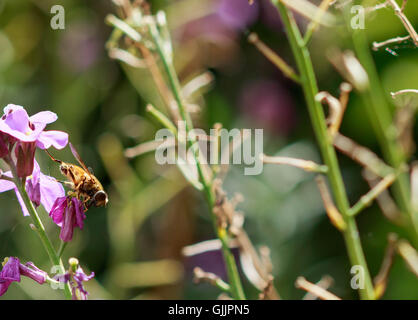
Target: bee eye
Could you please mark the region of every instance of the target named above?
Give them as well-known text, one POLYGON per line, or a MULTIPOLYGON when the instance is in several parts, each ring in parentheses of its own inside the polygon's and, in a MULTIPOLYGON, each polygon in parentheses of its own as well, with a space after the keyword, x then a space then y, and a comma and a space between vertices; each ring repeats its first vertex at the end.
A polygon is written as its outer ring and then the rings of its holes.
POLYGON ((103 191, 97 191, 93 197, 94 202, 97 204, 102 205, 107 203, 107 194, 103 191))

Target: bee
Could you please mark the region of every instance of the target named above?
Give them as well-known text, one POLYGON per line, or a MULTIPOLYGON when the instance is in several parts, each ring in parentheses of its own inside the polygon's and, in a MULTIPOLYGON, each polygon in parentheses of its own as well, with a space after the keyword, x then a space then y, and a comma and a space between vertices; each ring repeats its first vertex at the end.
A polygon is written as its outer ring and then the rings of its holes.
POLYGON ((93 205, 97 207, 102 207, 107 205, 108 199, 107 193, 104 190, 99 180, 92 174, 90 169, 85 164, 76 150, 73 145, 69 143, 72 154, 77 160, 81 167, 73 164, 64 162, 55 158, 45 149, 50 158, 54 161, 60 164, 60 171, 69 181, 63 182, 73 189, 73 193, 79 200, 83 201, 85 208, 88 209, 93 205))

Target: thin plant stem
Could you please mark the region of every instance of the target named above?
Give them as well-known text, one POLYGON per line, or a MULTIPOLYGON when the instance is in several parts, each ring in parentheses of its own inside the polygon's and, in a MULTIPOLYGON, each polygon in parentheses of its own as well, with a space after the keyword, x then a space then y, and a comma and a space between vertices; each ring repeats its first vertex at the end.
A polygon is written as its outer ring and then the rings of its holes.
POLYGON ((341 213, 346 223, 346 227, 343 233, 349 258, 352 266, 360 266, 364 272, 364 288, 358 290, 362 299, 375 299, 373 285, 363 251, 355 219, 349 215, 349 205, 336 154, 330 137, 327 131, 325 115, 321 105, 315 98, 318 93, 318 88, 309 52, 297 25, 293 17, 284 4, 277 0, 272 0, 278 9, 285 27, 293 54, 297 64, 306 101, 307 101, 308 109, 313 127, 323 159, 328 168, 328 176, 334 195, 339 212, 341 213))
MULTIPOLYGON (((397 170, 401 169, 405 164, 405 156, 396 140, 396 136, 394 128, 389 104, 385 98, 385 93, 380 83, 378 74, 371 54, 366 36, 363 30, 352 30, 351 33, 355 52, 358 59, 369 76, 369 89, 361 93, 365 109, 376 135, 384 157, 389 164, 397 170)), ((402 212, 406 213, 409 223, 408 231, 417 248, 418 246, 418 220, 417 213, 413 209, 410 202, 410 189, 408 176, 406 172, 402 172, 398 177, 393 186, 394 195, 402 212)))
MULTIPOLYGON (((12 161, 13 160, 9 157, 6 162, 7 162, 11 170, 13 177, 14 182, 18 190, 31 217, 37 232, 44 247, 48 255, 53 266, 58 266, 61 274, 65 274, 65 269, 62 262, 60 258, 56 252, 47 234, 44 226, 35 208, 26 191, 25 186, 25 181, 18 178, 16 168, 12 161)), ((64 288, 64 293, 66 298, 69 299, 72 297, 70 288, 67 283, 64 288)))
MULTIPOLYGON (((225 229, 219 227, 214 212, 216 198, 210 182, 208 181, 204 174, 198 155, 198 150, 195 146, 195 142, 191 134, 191 137, 187 139, 188 144, 190 148, 193 148, 196 165, 201 184, 202 182, 204 194, 210 210, 213 224, 215 231, 222 244, 222 250, 226 266, 229 282, 231 294, 234 299, 243 300, 245 299, 245 295, 242 286, 235 259, 229 247, 229 237, 225 229)), ((150 22, 149 27, 150 34, 156 47, 157 52, 161 60, 176 102, 179 110, 180 115, 185 123, 185 128, 187 136, 189 137, 189 132, 193 131, 193 125, 189 114, 186 110, 181 93, 181 87, 176 72, 172 63, 166 55, 156 26, 150 22)))
POLYGON ((61 258, 66 247, 68 243, 68 242, 61 241, 60 247, 57 254, 58 254, 58 257, 61 258))

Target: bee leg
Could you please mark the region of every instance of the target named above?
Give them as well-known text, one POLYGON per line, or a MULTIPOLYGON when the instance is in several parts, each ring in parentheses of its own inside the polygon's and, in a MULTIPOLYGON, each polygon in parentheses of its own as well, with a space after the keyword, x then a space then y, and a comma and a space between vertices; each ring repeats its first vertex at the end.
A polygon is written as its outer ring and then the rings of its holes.
POLYGON ((75 185, 74 187, 74 183, 67 181, 63 181, 55 179, 54 179, 55 181, 64 185, 73 189, 74 189, 75 185))
POLYGON ((91 200, 87 199, 84 199, 83 203, 84 211, 85 212, 88 210, 89 206, 89 201, 91 200))

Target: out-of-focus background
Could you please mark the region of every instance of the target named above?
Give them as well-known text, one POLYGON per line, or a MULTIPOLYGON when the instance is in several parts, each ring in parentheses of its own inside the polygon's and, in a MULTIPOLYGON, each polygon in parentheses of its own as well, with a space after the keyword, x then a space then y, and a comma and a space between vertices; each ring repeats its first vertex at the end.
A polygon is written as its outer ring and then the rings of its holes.
MULTIPOLYGON (((104 22, 105 16, 115 10, 110 0, 0 0, 0 107, 12 103, 25 106, 30 115, 42 110, 53 110, 60 118, 48 128, 66 131, 84 159, 109 193, 109 207, 88 210, 85 228, 81 233, 77 228, 74 239, 67 248, 63 259, 76 256, 84 269, 96 273, 95 279, 87 284, 91 299, 197 299, 216 298, 219 292, 210 286, 193 284, 191 270, 196 264, 208 271, 222 270, 221 254, 216 252, 186 259, 180 253, 184 246, 215 238, 203 197, 188 185, 175 166, 158 166, 152 153, 128 161, 123 155, 124 149, 152 139, 159 125, 144 112, 149 100, 159 107, 148 71, 129 69, 110 59, 104 47, 111 30, 104 22), (51 6, 61 4, 65 9, 65 30, 51 30, 51 6)), ((166 10, 174 45, 176 68, 183 82, 208 69, 215 76, 212 86, 198 101, 202 109, 195 116, 197 126, 208 130, 218 121, 228 128, 264 128, 264 152, 271 155, 287 155, 320 161, 304 101, 299 87, 286 78, 247 41, 248 32, 253 31, 286 60, 293 64, 291 53, 277 13, 268 0, 255 0, 251 7, 246 0, 151 0, 152 11, 166 10)), ((241 193, 245 198, 238 208, 246 214, 245 227, 256 246, 266 245, 271 249, 276 287, 283 298, 298 299, 305 295, 293 285, 299 274, 314 282, 327 274, 335 279, 330 290, 343 298, 356 298, 357 294, 350 287, 350 267, 342 237, 327 220, 312 174, 288 167, 266 165, 260 176, 244 176, 242 166, 232 167, 224 184, 228 194, 241 193)), ((0 194, 0 257, 15 256, 49 270, 49 261, 36 235, 29 227, 30 221, 22 216, 13 192, 0 194)), ((373 53, 388 99, 390 91, 418 87, 418 62, 416 49, 402 48, 396 57, 383 50, 373 53)), ((325 56, 331 47, 350 48, 351 44, 343 28, 328 29, 320 28, 310 46, 320 88, 337 95, 341 79, 325 56)), ((357 218, 368 265, 373 275, 377 274, 383 257, 388 231, 406 235, 386 220, 375 204, 357 218)), ((380 154, 379 148, 360 99, 353 93, 340 131, 380 154)), ((385 299, 418 299, 418 280, 407 269, 404 262, 397 256, 390 277, 385 299)), ((366 26, 370 43, 405 34, 403 27, 390 9, 384 9, 366 19, 366 26)), ((62 298, 59 292, 23 279, 21 285, 13 284, 2 299, 27 299, 62 298)), ((351 204, 369 189, 360 174, 361 167, 341 155, 340 161, 351 204)), ((38 150, 37 157, 44 173, 60 178, 57 166, 38 150)), ((59 229, 49 219, 47 213, 40 209, 40 213, 57 247, 59 229)), ((405 12, 414 25, 418 25, 418 1, 409 1, 405 12)), ((65 161, 74 161, 69 149, 61 151, 52 150, 53 155, 65 161)), ((257 298, 257 291, 244 279, 247 296, 257 298)), ((301 27, 307 26, 305 19, 298 16, 301 27)))

